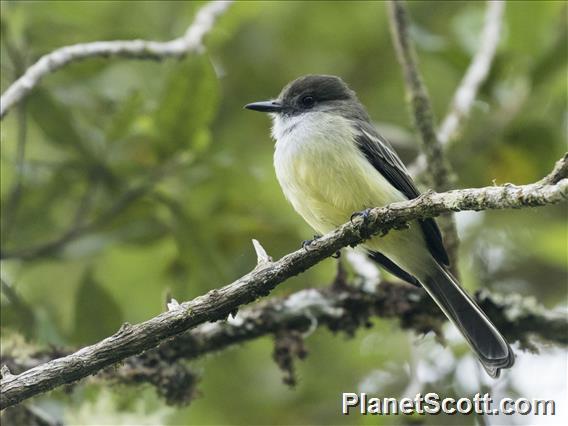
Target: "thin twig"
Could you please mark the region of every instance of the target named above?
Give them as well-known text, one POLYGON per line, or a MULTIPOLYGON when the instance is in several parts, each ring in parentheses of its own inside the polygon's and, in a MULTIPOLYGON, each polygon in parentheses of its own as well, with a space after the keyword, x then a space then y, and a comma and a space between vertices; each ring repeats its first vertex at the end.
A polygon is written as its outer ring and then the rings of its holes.
POLYGON ((428 162, 428 172, 432 180, 435 191, 445 191, 450 189, 449 172, 449 167, 444 158, 442 148, 435 131, 434 117, 429 97, 418 67, 415 50, 409 32, 410 22, 404 1, 394 0, 389 2, 389 11, 391 31, 394 45, 403 71, 407 93, 410 101, 414 123, 422 141, 422 146, 428 162))
POLYGON ((95 373, 106 367, 156 346, 165 340, 206 322, 224 319, 240 307, 270 293, 272 289, 290 277, 302 272, 346 246, 354 246, 375 235, 386 232, 394 228, 400 228, 410 221, 420 218, 432 217, 450 211, 516 208, 548 205, 568 200, 568 179, 563 178, 554 185, 538 183, 520 186, 512 185, 494 186, 477 189, 467 189, 438 193, 429 192, 415 199, 371 210, 366 220, 357 218, 315 241, 308 251, 301 249, 263 267, 258 268, 225 287, 213 290, 193 300, 180 304, 179 308, 165 312, 145 322, 134 325, 124 324, 117 333, 97 343, 65 357, 56 359, 17 375, 5 374, 0 382, 0 410, 66 383, 70 383, 95 373))
POLYGON ((161 42, 141 40, 129 40, 101 41, 77 44, 63 47, 43 56, 35 63, 27 69, 25 73, 8 88, 0 98, 0 118, 4 117, 9 110, 26 96, 40 81, 45 76, 58 70, 71 63, 89 58, 100 57, 106 58, 116 56, 126 58, 160 60, 170 57, 180 58, 192 52, 199 51, 202 47, 203 38, 213 27, 217 18, 227 10, 232 1, 211 1, 201 8, 197 13, 194 20, 183 36, 166 42, 161 42))

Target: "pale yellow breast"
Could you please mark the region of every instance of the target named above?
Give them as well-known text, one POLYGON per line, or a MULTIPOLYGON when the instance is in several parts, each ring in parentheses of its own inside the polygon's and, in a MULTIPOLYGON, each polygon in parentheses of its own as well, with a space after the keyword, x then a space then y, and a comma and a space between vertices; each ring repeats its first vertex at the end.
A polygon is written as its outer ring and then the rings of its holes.
POLYGON ((391 202, 405 200, 404 196, 390 185, 383 177, 366 159, 355 144, 353 130, 346 119, 326 114, 311 113, 309 117, 305 117, 298 121, 292 131, 283 134, 276 144, 274 160, 277 177, 286 197, 309 224, 321 233, 327 232, 348 220, 352 213, 366 208, 385 205, 391 202))
MULTIPOLYGON (((275 123, 273 134, 277 140, 274 158, 275 169, 278 180, 286 197, 295 209, 316 232, 324 234, 347 222, 353 213, 368 208, 382 206, 407 199, 404 195, 393 187, 367 160, 355 145, 353 130, 346 119, 328 114, 311 113, 288 124, 288 127, 275 123)), ((418 224, 414 223, 408 231, 393 231, 383 238, 375 237, 363 246, 369 249, 383 252, 400 265, 412 270, 419 268, 421 263, 429 263, 429 256, 418 224)))

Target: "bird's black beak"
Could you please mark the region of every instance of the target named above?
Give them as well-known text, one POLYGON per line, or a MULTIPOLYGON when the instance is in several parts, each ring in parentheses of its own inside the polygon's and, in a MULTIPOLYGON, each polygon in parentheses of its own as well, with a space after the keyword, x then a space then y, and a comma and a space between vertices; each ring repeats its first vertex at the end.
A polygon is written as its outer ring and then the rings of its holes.
POLYGON ((265 112, 279 112, 283 109, 283 105, 279 102, 270 100, 272 101, 265 101, 250 103, 244 106, 244 108, 256 111, 265 112))

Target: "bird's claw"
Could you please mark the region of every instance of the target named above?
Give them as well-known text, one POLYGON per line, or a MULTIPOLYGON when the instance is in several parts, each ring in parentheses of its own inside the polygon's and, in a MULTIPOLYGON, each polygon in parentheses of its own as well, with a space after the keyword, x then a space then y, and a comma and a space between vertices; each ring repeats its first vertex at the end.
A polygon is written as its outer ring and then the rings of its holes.
POLYGON ((353 223, 353 219, 357 217, 362 217, 363 219, 363 223, 367 223, 370 216, 371 208, 367 208, 363 210, 356 212, 353 213, 350 218, 350 222, 353 223))
POLYGON ((330 256, 335 259, 339 259, 341 255, 341 251, 339 250, 332 255, 330 256))
POLYGON ((360 232, 361 234, 365 239, 370 237, 372 235, 371 234, 368 230, 369 219, 370 217, 371 208, 367 208, 363 210, 358 212, 353 213, 350 218, 350 221, 353 225, 353 219, 357 217, 362 217, 362 224, 360 228, 360 232))
POLYGON ((302 248, 306 250, 307 251, 312 243, 318 239, 321 238, 321 235, 314 235, 312 240, 304 240, 302 243, 302 248))

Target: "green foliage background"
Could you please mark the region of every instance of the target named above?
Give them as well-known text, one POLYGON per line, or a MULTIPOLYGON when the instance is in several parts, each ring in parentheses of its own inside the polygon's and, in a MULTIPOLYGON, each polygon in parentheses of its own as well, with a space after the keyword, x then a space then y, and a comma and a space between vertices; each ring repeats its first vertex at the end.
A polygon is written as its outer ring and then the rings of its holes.
MULTIPOLYGON (((166 292, 183 301, 237 279, 256 264, 250 240, 256 237, 274 258, 291 251, 313 233, 284 200, 273 173, 268 118, 241 109, 245 103, 274 97, 286 82, 305 73, 339 74, 356 90, 381 131, 391 139, 405 161, 411 162, 419 150, 405 102, 402 76, 391 45, 385 5, 378 2, 238 2, 221 19, 206 41, 206 53, 162 62, 91 58, 46 77, 24 102, 2 121, 1 146, 2 252, 23 251, 58 238, 78 222, 93 225, 58 251, 49 250, 31 259, 2 260, 2 278, 11 283, 30 309, 24 309, 2 297, 2 343, 7 347, 18 333, 34 346, 90 344, 116 331, 123 321, 141 322, 163 311, 166 292), (25 142, 25 160, 18 164, 18 148, 25 142), (138 187, 137 197, 123 196, 138 187)), ((291 390, 281 383, 281 373, 271 359, 272 338, 264 338, 192 363, 201 374, 200 395, 189 407, 166 407, 150 388, 78 386, 71 395, 58 391, 33 401, 71 423, 262 424, 380 424, 417 422, 454 423, 457 419, 340 417, 340 392, 356 391, 365 384, 382 396, 399 396, 409 382, 409 365, 422 358, 424 388, 445 395, 473 394, 482 386, 459 373, 472 360, 462 341, 454 339, 449 348, 441 349, 430 335, 421 339, 401 331, 395 322, 377 321, 350 340, 321 329, 306 339, 310 357, 297 365, 299 385, 291 390)), ((567 14, 564 2, 507 2, 502 42, 490 76, 482 89, 462 138, 449 150, 449 158, 457 174, 457 187, 485 186, 495 182, 529 183, 543 177, 566 149, 567 109, 566 99, 567 14)), ((533 297, 550 309, 566 305, 567 251, 565 205, 531 210, 459 214, 463 283, 471 292, 478 288, 533 297)), ((63 45, 87 41, 137 38, 167 40, 183 34, 200 2, 22 2, 2 1, 1 91, 41 55, 63 45)), ((485 9, 483 2, 409 2, 422 71, 438 118, 442 118, 477 45, 485 9)), ((281 286, 275 293, 284 294, 307 287, 328 285, 334 276, 334 262, 329 260, 281 286)), ((500 380, 508 395, 523 394, 514 372, 500 380)), ((548 384, 565 389, 565 374, 560 373, 548 384)), ((539 357, 519 353, 537 363, 539 357)), ((471 416, 458 422, 473 424, 471 416)))

